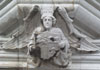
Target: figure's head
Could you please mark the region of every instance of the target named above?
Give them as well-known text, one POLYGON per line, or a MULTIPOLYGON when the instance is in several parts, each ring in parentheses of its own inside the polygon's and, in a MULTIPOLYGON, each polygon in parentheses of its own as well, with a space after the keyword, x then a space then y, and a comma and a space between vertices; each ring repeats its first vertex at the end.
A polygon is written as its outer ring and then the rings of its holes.
POLYGON ((54 26, 56 22, 56 18, 53 16, 54 10, 54 5, 51 5, 47 4, 49 5, 45 4, 41 6, 41 19, 43 26, 45 29, 49 29, 53 26, 54 26))
POLYGON ((47 29, 49 29, 53 26, 54 26, 56 21, 55 17, 50 15, 51 16, 47 15, 46 16, 42 16, 41 18, 43 26, 47 29))

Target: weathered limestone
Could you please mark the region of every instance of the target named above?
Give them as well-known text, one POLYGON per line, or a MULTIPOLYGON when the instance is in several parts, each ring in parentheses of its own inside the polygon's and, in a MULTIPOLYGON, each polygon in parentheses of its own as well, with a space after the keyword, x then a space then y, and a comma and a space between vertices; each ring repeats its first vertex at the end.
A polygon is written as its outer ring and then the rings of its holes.
MULTIPOLYGON (((71 57, 72 59, 72 64, 70 64, 67 68, 67 69, 74 70, 90 70, 94 69, 95 70, 99 70, 100 68, 100 52, 98 51, 100 48, 100 43, 99 36, 100 38, 99 27, 99 11, 95 8, 93 8, 90 4, 83 0, 79 2, 81 3, 78 7, 77 2, 79 0, 75 0, 74 8, 73 6, 73 2, 68 0, 66 0, 65 4, 55 4, 55 6, 59 6, 59 7, 63 5, 65 9, 66 8, 67 8, 68 14, 69 17, 69 13, 73 19, 75 17, 73 24, 72 22, 69 23, 72 23, 70 30, 68 30, 66 27, 66 22, 64 21, 70 22, 67 20, 63 21, 65 17, 66 18, 65 14, 67 13, 63 14, 65 15, 61 14, 61 11, 59 11, 60 15, 58 14, 57 10, 55 14, 57 19, 57 27, 61 29, 65 35, 66 38, 68 38, 69 43, 73 49, 72 50, 73 53, 71 57), (81 39, 83 37, 80 37, 83 34, 84 37, 84 35, 85 33, 88 38, 84 39, 81 39), (77 37, 74 36, 74 35, 68 35, 69 31, 70 31, 70 34, 74 32, 75 35, 75 32, 77 37), (74 25, 78 30, 75 30, 73 27, 74 25), (99 40, 94 40, 90 38, 96 38, 99 40), (89 18, 91 21, 86 20, 89 18), (60 17, 61 16, 63 17, 63 19, 60 17), (80 32, 78 32, 79 29, 80 32), (81 35, 80 33, 81 31, 81 35), (81 38, 79 39, 77 38, 81 38), (85 5, 87 6, 84 6, 85 5), (83 16, 85 17, 82 17, 83 16)), ((8 66, 10 70, 13 68, 17 68, 19 67, 25 70, 29 69, 33 70, 35 64, 32 63, 30 56, 26 54, 27 50, 25 50, 23 51, 24 48, 28 49, 26 47, 29 42, 29 37, 30 37, 32 32, 39 24, 32 24, 31 22, 38 23, 42 22, 41 21, 36 19, 41 19, 40 17, 40 13, 38 12, 29 24, 29 25, 33 27, 26 28, 28 32, 23 31, 25 30, 24 26, 23 19, 29 13, 28 9, 29 11, 35 4, 28 4, 33 2, 35 3, 34 0, 33 1, 27 0, 18 0, 16 3, 18 2, 17 7, 16 5, 15 7, 13 3, 12 6, 7 7, 9 12, 7 14, 3 14, 7 12, 7 8, 5 11, 3 9, 2 15, 0 12, 1 17, 0 18, 2 22, 1 24, 0 22, 0 33, 3 34, 3 33, 7 34, 7 37, 11 36, 13 38, 0 38, 0 44, 2 44, 6 42, 1 42, 4 41, 11 40, 2 46, 4 47, 2 48, 0 48, 0 69, 2 68, 6 69, 8 66), (9 29, 7 32, 7 29, 11 28, 14 24, 18 23, 19 26, 15 26, 17 27, 13 29, 15 30, 9 32, 9 29), (8 21, 5 21, 4 18, 8 19, 8 21), (27 59, 31 60, 30 61, 30 64, 29 62, 27 59), (11 10, 9 9, 13 7, 13 9, 11 10), (6 26, 8 26, 7 28, 3 28, 6 26), (28 29, 33 28, 30 30, 28 29), (23 4, 18 4, 21 3, 23 4), (11 15, 12 14, 14 15, 11 15), (16 22, 13 22, 14 21, 16 22), (31 34, 28 34, 29 33, 31 34), (4 50, 5 49, 7 50, 4 50), (17 51, 14 51, 15 50, 17 51)), ((43 54, 44 53, 49 51, 48 50, 46 51, 44 50, 49 48, 44 48, 44 45, 42 45, 42 48, 41 48, 43 53, 41 54, 42 58, 47 59, 46 57, 52 57, 52 55, 54 54, 48 56, 47 52, 46 55, 43 54)), ((43 62, 43 66, 36 68, 38 69, 42 69, 51 70, 51 69, 47 67, 49 67, 49 63, 44 63, 44 60, 43 62)), ((63 68, 58 68, 54 66, 53 67, 51 63, 51 68, 56 68, 55 69, 59 70, 63 68)), ((55 2, 63 3, 63 2, 59 0, 58 2, 55 0, 55 2)), ((35 1, 38 3, 39 7, 41 2, 35 1)), ((57 46, 58 44, 56 44, 56 51, 58 47, 57 46)), ((48 3, 49 3, 49 0, 45 1, 48 3)), ((61 46, 65 45, 63 44, 59 45, 61 46)), ((50 34, 47 36, 51 35, 52 36, 54 35, 50 34)), ((54 33, 58 32, 56 31, 57 32, 52 32, 54 33)), ((60 8, 61 10, 63 9, 61 8, 60 8)), ((53 49, 55 49, 54 46, 53 49)), ((63 11, 64 13, 64 8, 63 11)), ((51 48, 53 47, 48 47, 51 48)), ((54 37, 56 37, 55 35, 54 37)), ((43 38, 42 40, 44 40, 43 38)), ((41 46, 41 44, 39 45, 41 46)), ((49 44, 48 46, 50 46, 49 44)), ((54 53, 54 51, 52 52, 54 53)), ((69 26, 70 28, 70 25, 69 26)), ((40 40, 39 41, 40 43, 40 40)), ((64 67, 63 69, 64 70, 64 67)))

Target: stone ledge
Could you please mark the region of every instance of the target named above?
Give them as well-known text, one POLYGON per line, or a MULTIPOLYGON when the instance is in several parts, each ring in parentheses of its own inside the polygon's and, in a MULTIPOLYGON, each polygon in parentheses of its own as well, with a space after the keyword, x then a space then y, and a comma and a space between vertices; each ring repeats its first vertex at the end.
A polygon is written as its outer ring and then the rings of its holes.
MULTIPOLYGON (((85 64, 77 63, 73 63, 71 66, 66 69, 65 70, 96 70, 100 70, 100 64, 85 64)), ((27 70, 27 63, 25 62, 0 62, 0 69, 3 68, 8 69, 13 68, 17 69, 15 68, 21 68, 25 70, 27 70)), ((33 69, 34 70, 39 70, 43 69, 44 70, 44 69, 49 70, 53 70, 51 69, 56 70, 62 70, 63 69, 63 70, 65 69, 61 68, 53 68, 55 69, 48 67, 44 67, 34 68, 34 66, 30 65, 28 65, 29 70, 33 69)))

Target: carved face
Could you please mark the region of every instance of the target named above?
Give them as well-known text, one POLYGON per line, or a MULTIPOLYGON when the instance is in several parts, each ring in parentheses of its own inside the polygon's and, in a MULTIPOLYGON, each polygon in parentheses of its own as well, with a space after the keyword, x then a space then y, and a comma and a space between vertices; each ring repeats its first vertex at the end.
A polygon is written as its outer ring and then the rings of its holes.
POLYGON ((46 29, 50 29, 52 26, 52 18, 49 16, 47 16, 43 18, 43 24, 46 29))

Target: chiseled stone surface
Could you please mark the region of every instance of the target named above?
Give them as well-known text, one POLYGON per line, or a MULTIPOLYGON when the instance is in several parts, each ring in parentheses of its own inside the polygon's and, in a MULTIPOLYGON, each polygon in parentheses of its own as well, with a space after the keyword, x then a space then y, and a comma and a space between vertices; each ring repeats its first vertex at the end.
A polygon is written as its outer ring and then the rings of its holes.
MULTIPOLYGON (((81 70, 79 69, 84 70, 94 70, 92 69, 96 70, 100 70, 100 52, 96 52, 94 53, 90 54, 92 53, 74 53, 72 56, 72 62, 71 66, 64 70, 70 70, 68 69, 73 70, 81 70)), ((23 70, 27 70, 27 59, 26 61, 27 57, 26 54, 22 54, 22 52, 20 52, 20 56, 18 57, 18 53, 17 52, 13 52, 9 51, 9 52, 1 50, 0 51, 0 70, 17 70, 17 69, 21 70, 19 69, 23 70), (20 58, 21 59, 18 63, 18 58, 20 58)), ((44 65, 45 69, 50 70, 52 70, 54 68, 56 70, 62 70, 62 68, 57 68, 53 66, 51 66, 52 68, 49 67, 49 64, 46 68, 44 65)), ((38 70, 42 68, 44 69, 43 66, 39 68, 33 68, 35 67, 30 64, 29 67, 28 65, 29 70, 38 70)))
MULTIPOLYGON (((68 20, 69 16, 68 18, 69 15, 65 13, 65 10, 64 8, 66 8, 67 8, 67 11, 72 11, 75 6, 78 2, 79 0, 71 0, 65 0, 67 1, 61 0, 63 1, 57 0, 53 0, 55 1, 49 0, 36 0, 38 1, 32 0, 34 1, 26 0, 15 0, 11 2, 13 3, 8 4, 10 5, 8 6, 0 12, 1 13, 0 16, 2 16, 0 19, 1 20, 0 27, 0 34, 4 33, 5 34, 9 34, 6 36, 9 36, 13 34, 13 38, 4 38, 2 37, 0 41, 0 70, 100 70, 100 51, 97 50, 100 50, 100 40, 95 40, 89 39, 87 38, 83 39, 79 42, 78 43, 78 38, 72 36, 68 37, 68 32, 68 31, 65 24, 60 24, 67 22, 72 23, 71 19, 68 20), (43 62, 40 67, 35 68, 34 64, 28 62, 27 57, 32 63, 30 56, 26 54, 27 50, 27 48, 23 50, 24 46, 25 48, 27 43, 28 45, 28 42, 23 39, 27 37, 20 36, 23 34, 24 30, 23 24, 22 27, 13 28, 16 27, 15 23, 23 23, 23 16, 25 17, 28 12, 29 14, 29 11, 28 11, 33 5, 29 5, 29 3, 43 3, 41 2, 45 1, 45 3, 50 3, 54 2, 58 3, 63 3, 69 4, 63 6, 65 7, 63 8, 61 7, 58 8, 58 11, 61 16, 62 14, 63 19, 65 19, 65 22, 63 21, 62 20, 56 12, 57 20, 57 25, 61 27, 59 28, 62 28, 63 33, 67 35, 66 36, 70 42, 71 47, 74 48, 71 58, 72 59, 71 62, 72 62, 69 66, 65 68, 57 67, 52 64, 43 62), (3 49, 2 44, 6 42, 7 41, 9 42, 4 45, 9 47, 5 47, 3 49), (12 29, 10 29, 10 30, 14 30, 11 32, 9 32, 9 27, 13 25, 14 25, 12 29), (80 42, 81 44, 81 46, 79 48, 79 44, 80 42), (21 5, 17 5, 17 3, 18 1, 18 4, 21 3, 21 5), (17 20, 22 19, 19 21, 17 20), (27 10, 27 11, 24 10, 28 9, 27 10), (23 41, 23 42, 21 41, 22 39, 23 41), (5 49, 6 48, 6 50, 2 50, 5 49), (6 19, 7 21, 4 20, 6 19), (68 6, 66 7, 64 6, 68 6), (24 16, 23 14, 24 12, 24 16), (6 25, 6 29, 5 27, 6 25), (20 43, 20 47, 19 45, 20 43), (76 45, 74 45, 75 43, 76 45), (74 6, 73 4, 74 3, 74 6), (9 40, 11 41, 8 41, 9 40)), ((73 25, 71 26, 67 25, 70 27, 70 32, 72 29, 74 33, 77 37, 82 38, 84 38, 84 33, 88 36, 92 38, 96 38, 98 39, 100 36, 100 27, 99 29, 100 15, 97 13, 100 13, 98 10, 89 4, 84 0, 79 2, 81 3, 78 7, 78 8, 77 12, 74 11, 75 16, 73 15, 72 14, 73 19, 75 17, 73 24, 75 24, 77 29, 74 29, 73 25), (78 33, 78 29, 80 32, 81 30, 82 34, 79 32, 78 33), (93 10, 94 8, 95 10, 95 11, 93 10), (84 6, 85 5, 87 6, 84 6)), ((40 18, 38 14, 38 17, 34 18, 34 23, 36 23, 36 21, 39 21, 40 23, 40 20, 36 20, 36 19, 40 18)), ((48 48, 41 48, 43 49, 42 52, 45 53, 44 51, 48 48)), ((43 56, 41 57, 45 59, 46 56, 44 55, 45 56, 40 55, 43 56)), ((49 56, 50 58, 53 54, 49 56)), ((32 27, 34 28, 35 27, 36 29, 36 26, 32 27)), ((50 10, 50 9, 51 8, 47 9, 50 10)), ((76 10, 75 8, 74 10, 76 10)), ((35 25, 37 24, 33 24, 35 25)), ((48 52, 47 50, 46 52, 48 52)))

